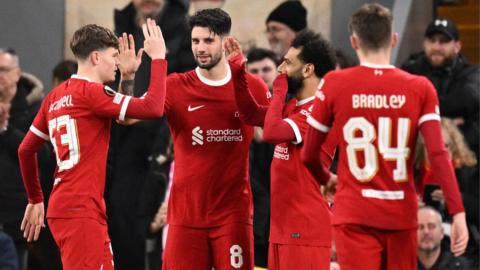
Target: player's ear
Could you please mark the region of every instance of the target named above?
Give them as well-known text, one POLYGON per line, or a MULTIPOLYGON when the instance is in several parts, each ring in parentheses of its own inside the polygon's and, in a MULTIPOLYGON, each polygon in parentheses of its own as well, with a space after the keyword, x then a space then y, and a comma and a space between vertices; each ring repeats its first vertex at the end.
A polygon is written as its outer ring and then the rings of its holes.
POLYGON ((309 63, 308 63, 306 64, 305 64, 302 71, 304 79, 305 78, 307 78, 313 75, 315 70, 315 68, 313 64, 309 63))
POLYGON ((398 43, 398 33, 394 32, 392 35, 391 40, 391 46, 392 48, 396 47, 396 46, 398 43))
POLYGON ((350 37, 350 41, 351 47, 355 50, 359 49, 358 42, 358 40, 356 36, 354 35, 356 34, 352 34, 350 37))
POLYGON ((98 65, 100 61, 100 55, 98 51, 94 51, 90 53, 89 58, 90 62, 94 65, 98 65))

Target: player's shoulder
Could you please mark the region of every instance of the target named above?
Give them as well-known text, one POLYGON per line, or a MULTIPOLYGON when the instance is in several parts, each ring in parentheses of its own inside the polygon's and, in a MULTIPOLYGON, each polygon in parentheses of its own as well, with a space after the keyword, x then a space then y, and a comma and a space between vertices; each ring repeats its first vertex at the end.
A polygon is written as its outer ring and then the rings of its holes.
POLYGON ((179 73, 170 73, 167 77, 167 83, 173 83, 171 84, 178 83, 184 83, 190 81, 192 81, 196 79, 195 72, 194 70, 190 70, 190 71, 179 73))

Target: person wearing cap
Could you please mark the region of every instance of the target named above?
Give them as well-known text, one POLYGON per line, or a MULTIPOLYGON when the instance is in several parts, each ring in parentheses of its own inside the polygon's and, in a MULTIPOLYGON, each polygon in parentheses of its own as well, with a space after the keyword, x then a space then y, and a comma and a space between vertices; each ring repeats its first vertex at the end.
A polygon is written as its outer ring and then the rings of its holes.
MULTIPOLYGON (((433 84, 437 91, 441 116, 453 119, 462 133, 470 149, 474 151, 478 160, 480 133, 479 127, 480 73, 479 66, 470 64, 461 52, 461 43, 458 31, 454 22, 448 19, 439 18, 432 21, 426 29, 423 44, 424 51, 412 55, 402 66, 402 69, 414 74, 426 76, 433 84)), ((467 223, 470 229, 470 235, 478 235, 479 222, 478 218, 479 208, 478 200, 474 201, 465 198, 479 198, 478 178, 479 167, 472 167, 468 174, 456 169, 457 178, 464 202, 466 213, 467 223)), ((467 247, 466 256, 475 258, 475 264, 478 264, 477 245, 473 240, 467 247)))
POLYGON ((275 8, 269 15, 266 20, 266 28, 267 38, 270 45, 270 49, 275 53, 278 62, 280 62, 290 47, 293 40, 298 32, 307 27, 307 11, 300 1, 294 1, 290 0, 284 2, 275 8))
POLYGON ((418 53, 412 54, 406 62, 402 65, 402 69, 414 74, 426 76, 435 86, 439 98, 441 115, 455 120, 463 134, 470 148, 475 151, 478 159, 480 134, 479 127, 479 102, 480 98, 479 91, 479 78, 480 70, 478 65, 470 65, 461 51, 462 46, 457 28, 454 22, 448 19, 441 18, 437 18, 430 23, 426 29, 423 44, 424 51, 418 53))

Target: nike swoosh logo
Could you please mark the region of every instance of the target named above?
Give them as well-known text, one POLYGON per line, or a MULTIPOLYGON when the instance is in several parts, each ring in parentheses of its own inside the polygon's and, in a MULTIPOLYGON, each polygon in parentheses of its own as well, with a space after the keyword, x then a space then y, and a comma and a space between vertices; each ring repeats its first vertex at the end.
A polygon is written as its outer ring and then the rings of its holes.
POLYGON ((205 106, 206 105, 195 106, 197 107, 191 107, 191 105, 188 106, 188 111, 191 112, 199 109, 205 106))

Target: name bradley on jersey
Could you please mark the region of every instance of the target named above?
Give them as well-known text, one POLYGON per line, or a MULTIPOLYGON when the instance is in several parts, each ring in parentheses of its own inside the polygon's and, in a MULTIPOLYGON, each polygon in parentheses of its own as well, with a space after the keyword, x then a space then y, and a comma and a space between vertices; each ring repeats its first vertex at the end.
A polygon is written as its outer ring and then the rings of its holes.
POLYGON ((71 95, 65 95, 67 96, 62 96, 62 97, 51 104, 50 103, 49 112, 50 112, 61 109, 61 108, 66 107, 74 107, 72 97, 71 95))
POLYGON ((356 109, 360 108, 379 109, 400 109, 405 104, 406 100, 405 95, 387 95, 365 94, 353 94, 352 97, 352 108, 356 109))

